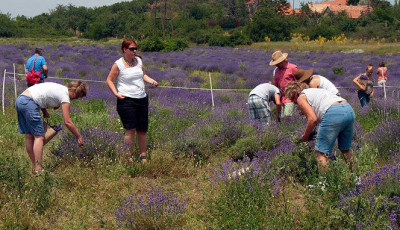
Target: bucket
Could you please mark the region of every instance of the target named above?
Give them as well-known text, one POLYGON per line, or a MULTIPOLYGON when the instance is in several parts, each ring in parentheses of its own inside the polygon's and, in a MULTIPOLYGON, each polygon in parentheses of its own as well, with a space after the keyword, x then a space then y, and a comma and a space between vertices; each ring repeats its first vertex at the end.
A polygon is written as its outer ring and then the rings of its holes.
POLYGON ((47 123, 48 122, 43 121, 43 125, 45 133, 44 138, 44 143, 43 143, 44 145, 48 143, 57 133, 58 132, 47 123))

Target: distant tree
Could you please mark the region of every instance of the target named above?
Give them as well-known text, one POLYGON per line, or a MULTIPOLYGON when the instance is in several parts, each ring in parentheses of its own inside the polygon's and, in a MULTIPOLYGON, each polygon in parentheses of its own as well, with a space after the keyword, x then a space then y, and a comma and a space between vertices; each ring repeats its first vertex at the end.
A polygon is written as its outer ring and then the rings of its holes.
POLYGON ((288 16, 284 14, 288 6, 288 2, 285 0, 279 0, 273 1, 265 2, 257 11, 253 18, 253 22, 249 23, 246 27, 246 31, 247 33, 253 41, 263 41, 267 35, 272 41, 286 40, 290 39, 290 34, 295 26, 295 22, 296 18, 292 16, 288 16))
POLYGON ((360 0, 347 0, 347 5, 354 5, 355 6, 359 4, 360 0))
POLYGON ((17 28, 14 22, 11 20, 10 15, 11 14, 0 14, 0 37, 12 37, 17 35, 17 28))

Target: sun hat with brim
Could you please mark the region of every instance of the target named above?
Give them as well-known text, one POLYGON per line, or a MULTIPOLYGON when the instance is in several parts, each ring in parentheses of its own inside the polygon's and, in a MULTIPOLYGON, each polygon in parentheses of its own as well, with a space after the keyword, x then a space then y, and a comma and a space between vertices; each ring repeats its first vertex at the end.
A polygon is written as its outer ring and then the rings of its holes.
POLYGON ((301 82, 305 81, 311 77, 313 72, 313 69, 303 70, 305 69, 298 69, 295 73, 294 75, 297 81, 301 82))
POLYGON ((272 54, 272 59, 269 64, 271 66, 273 66, 282 62, 287 58, 288 54, 289 53, 282 53, 281 51, 277 51, 272 54))

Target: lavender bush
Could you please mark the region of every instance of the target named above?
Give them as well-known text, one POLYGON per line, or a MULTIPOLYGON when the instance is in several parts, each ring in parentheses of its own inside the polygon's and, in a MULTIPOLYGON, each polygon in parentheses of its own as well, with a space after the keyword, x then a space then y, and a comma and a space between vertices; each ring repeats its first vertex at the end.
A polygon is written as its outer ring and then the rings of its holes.
POLYGON ((341 223, 344 228, 362 229, 368 228, 371 229, 397 229, 399 228, 400 200, 400 166, 398 162, 394 162, 383 166, 374 172, 367 172, 355 186, 346 193, 340 194, 340 199, 337 204, 341 212, 341 223))
POLYGON ((82 147, 78 147, 76 137, 69 133, 64 132, 61 136, 59 143, 51 145, 50 152, 54 155, 60 158, 69 160, 74 158, 83 159, 89 161, 93 160, 95 157, 106 158, 113 160, 115 160, 119 154, 120 155, 124 153, 123 140, 123 135, 113 132, 110 130, 105 130, 99 127, 99 128, 86 129, 81 131, 81 134, 85 143, 82 147))
POLYGON ((167 193, 163 192, 161 188, 157 187, 151 186, 151 190, 142 195, 134 194, 124 199, 118 207, 115 213, 115 219, 120 226, 124 226, 130 229, 170 229, 175 226, 175 227, 180 226, 179 222, 182 218, 182 214, 185 212, 186 200, 182 200, 179 196, 174 194, 172 191, 167 193))

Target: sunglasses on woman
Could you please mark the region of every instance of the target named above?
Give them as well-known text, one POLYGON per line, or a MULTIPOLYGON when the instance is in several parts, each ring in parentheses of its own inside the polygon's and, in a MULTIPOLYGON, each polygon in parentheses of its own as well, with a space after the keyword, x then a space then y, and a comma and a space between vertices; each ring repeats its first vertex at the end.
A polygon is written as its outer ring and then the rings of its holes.
POLYGON ((139 49, 136 47, 129 47, 128 49, 131 51, 137 51, 139 49))

